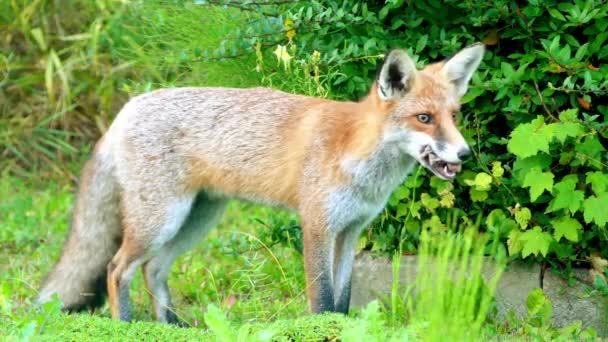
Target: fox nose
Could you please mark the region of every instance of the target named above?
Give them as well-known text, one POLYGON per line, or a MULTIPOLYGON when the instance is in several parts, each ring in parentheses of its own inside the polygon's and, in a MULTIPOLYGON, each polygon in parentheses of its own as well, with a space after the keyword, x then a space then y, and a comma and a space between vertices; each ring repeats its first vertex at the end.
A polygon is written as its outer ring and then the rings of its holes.
POLYGON ((471 151, 469 147, 465 147, 467 148, 462 148, 457 154, 458 158, 462 161, 466 160, 467 159, 471 156, 471 151))

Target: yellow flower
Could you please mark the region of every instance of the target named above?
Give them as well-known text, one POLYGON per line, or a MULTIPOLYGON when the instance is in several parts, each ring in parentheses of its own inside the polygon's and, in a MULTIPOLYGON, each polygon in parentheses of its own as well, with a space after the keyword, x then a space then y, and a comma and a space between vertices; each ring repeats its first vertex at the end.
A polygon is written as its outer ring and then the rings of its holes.
POLYGON ((285 68, 287 69, 289 67, 290 61, 292 58, 287 51, 286 47, 279 44, 274 52, 274 53, 277 57, 279 64, 282 62, 283 63, 285 68))
POLYGON ((286 35, 290 42, 291 42, 296 33, 293 20, 289 19, 286 19, 284 23, 284 26, 286 30, 286 35))
POLYGON ((312 55, 312 59, 311 59, 313 64, 317 64, 319 61, 321 57, 321 53, 319 51, 315 50, 312 55))

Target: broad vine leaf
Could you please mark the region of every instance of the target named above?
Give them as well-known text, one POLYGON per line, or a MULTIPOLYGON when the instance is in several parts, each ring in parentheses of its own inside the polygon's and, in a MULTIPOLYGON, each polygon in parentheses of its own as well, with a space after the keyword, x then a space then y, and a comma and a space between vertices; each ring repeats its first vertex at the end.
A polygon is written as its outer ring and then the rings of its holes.
POLYGON ((532 202, 534 201, 546 190, 552 193, 553 185, 553 181, 554 175, 550 172, 542 172, 540 168, 536 167, 530 169, 524 178, 523 187, 530 187, 530 197, 532 202))
POLYGON ((442 180, 440 178, 436 177, 432 177, 430 181, 430 187, 435 188, 438 194, 442 195, 450 192, 454 187, 452 183, 448 181, 442 180))
POLYGON ((603 173, 599 171, 593 172, 587 172, 586 177, 586 184, 591 184, 593 192, 597 194, 608 191, 608 173, 603 173))
POLYGON ((571 174, 566 176, 559 182, 555 184, 554 189, 555 196, 548 206, 547 212, 553 212, 562 209, 568 209, 572 214, 579 210, 584 199, 584 191, 574 190, 578 182, 578 176, 574 174, 571 174))
POLYGON ((573 122, 577 120, 578 113, 578 109, 576 108, 571 108, 573 109, 564 110, 560 112, 559 117, 560 121, 565 122, 573 122))
POLYGON ((555 137, 560 143, 564 143, 567 137, 577 137, 583 134, 584 132, 583 126, 579 123, 575 122, 564 122, 562 123, 555 123, 552 125, 556 125, 553 133, 555 137))
POLYGON ((608 221, 608 192, 605 192, 596 197, 593 196, 586 199, 583 204, 584 210, 584 219, 586 223, 595 222, 598 226, 603 227, 608 221))
POLYGON ((402 203, 404 202, 397 204, 396 213, 396 217, 399 218, 407 215, 410 209, 411 205, 408 203, 402 203))
POLYGON ((454 206, 455 196, 452 192, 449 192, 442 195, 441 194, 440 205, 443 207, 447 208, 451 208, 454 206))
POLYGON ((490 189, 492 181, 492 176, 484 172, 481 172, 477 174, 473 180, 465 180, 465 183, 470 186, 474 186, 476 190, 482 191, 486 191, 490 189))
POLYGON ((541 288, 537 288, 532 290, 527 299, 526 304, 528 311, 528 317, 536 316, 541 320, 541 324, 550 320, 552 315, 552 304, 550 300, 545 296, 541 288))
POLYGON ((471 200, 472 200, 475 202, 480 202, 486 200, 488 197, 488 192, 486 191, 482 191, 474 189, 476 188, 471 188, 469 191, 471 200))
POLYGON ((505 215, 504 211, 500 209, 493 209, 487 216, 486 220, 486 224, 488 228, 488 231, 496 234, 499 236, 504 236, 508 235, 512 231, 519 231, 519 227, 517 223, 513 219, 509 218, 505 215))
POLYGON ((410 194, 410 190, 406 187, 404 186, 400 186, 393 192, 390 198, 389 203, 392 205, 397 205, 399 202, 408 198, 410 194))
POLYGON ((554 229, 554 236, 558 243, 563 236, 570 241, 574 242, 578 242, 578 232, 582 230, 582 226, 576 219, 569 217, 565 216, 560 219, 551 221, 554 229))
POLYGON ((539 253, 546 257, 550 245, 553 240, 552 236, 548 233, 542 231, 541 227, 535 226, 534 228, 523 232, 519 238, 520 241, 522 241, 522 257, 526 257, 533 253, 537 257, 539 253))
POLYGON ((583 142, 575 145, 575 151, 581 154, 585 157, 589 159, 591 164, 594 165, 598 163, 597 159, 600 157, 601 152, 605 151, 605 149, 599 141, 597 135, 590 135, 585 138, 583 142))
POLYGON ((549 142, 553 139, 552 130, 546 128, 543 116, 539 116, 529 123, 519 125, 512 131, 510 139, 507 146, 508 150, 519 158, 524 158, 535 155, 540 151, 547 153, 549 152, 549 142))
POLYGON ((528 173, 531 169, 536 167, 542 170, 549 168, 552 162, 552 158, 545 154, 539 154, 534 156, 523 159, 516 159, 513 165, 513 174, 515 178, 519 183, 519 184, 523 184, 525 178, 528 173))
POLYGON ((514 229, 509 232, 507 243, 508 247, 508 251, 510 255, 513 255, 520 252, 521 251, 523 247, 523 243, 521 240, 522 233, 519 229, 514 229))
POLYGON ((438 199, 431 196, 427 193, 422 193, 420 198, 422 205, 430 211, 434 211, 435 209, 439 207, 440 203, 438 199))
POLYGON ((520 226, 520 227, 525 229, 527 227, 528 223, 531 218, 531 212, 529 208, 523 207, 516 211, 515 215, 515 219, 516 221, 520 226))
POLYGON ((500 161, 494 161, 492 164, 492 175, 496 178, 501 178, 504 174, 504 169, 502 166, 500 161))

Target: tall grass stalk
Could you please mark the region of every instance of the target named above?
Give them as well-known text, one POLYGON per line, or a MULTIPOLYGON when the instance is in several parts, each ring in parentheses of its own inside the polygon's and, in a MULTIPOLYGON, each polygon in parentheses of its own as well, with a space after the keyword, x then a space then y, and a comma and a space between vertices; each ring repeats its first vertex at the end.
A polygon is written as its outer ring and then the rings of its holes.
POLYGON ((493 305, 493 296, 504 267, 501 263, 483 255, 488 239, 473 226, 460 231, 450 230, 440 233, 422 230, 418 261, 418 272, 414 284, 408 289, 413 295, 406 298, 405 308, 409 323, 418 337, 424 341, 470 341, 483 339, 483 325, 493 305))

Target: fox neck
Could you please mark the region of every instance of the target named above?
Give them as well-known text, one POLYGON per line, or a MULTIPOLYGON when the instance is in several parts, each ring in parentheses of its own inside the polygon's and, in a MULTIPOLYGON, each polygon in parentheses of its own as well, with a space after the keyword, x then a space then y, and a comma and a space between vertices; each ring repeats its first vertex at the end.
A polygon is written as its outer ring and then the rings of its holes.
MULTIPOLYGON (((389 195, 405 178, 412 170, 417 161, 408 152, 415 134, 407 129, 401 127, 395 122, 392 115, 396 105, 395 102, 381 101, 377 95, 377 84, 375 81, 368 95, 359 103, 360 117, 363 124, 356 125, 361 134, 353 134, 352 137, 356 138, 361 145, 368 145, 361 150, 368 150, 367 154, 356 157, 345 154, 342 165, 343 170, 351 177, 353 186, 359 190, 363 196, 367 197, 371 200, 381 200, 389 195), (373 137, 369 137, 369 132, 374 132, 373 137), (373 126, 372 130, 368 126, 373 126)), ((351 141, 354 146, 357 142, 351 141)))
POLYGON ((405 178, 412 170, 417 161, 407 153, 407 147, 410 137, 407 131, 392 125, 388 125, 384 130, 377 144, 376 148, 368 157, 360 159, 345 158, 342 164, 343 169, 352 179, 352 185, 355 190, 361 194, 362 198, 373 201, 382 201, 388 198, 390 194, 405 178))
POLYGON ((329 226, 338 233, 343 229, 354 229, 358 232, 370 223, 372 219, 380 213, 386 204, 391 193, 404 179, 416 164, 416 160, 407 153, 404 147, 408 140, 407 132, 393 126, 388 126, 383 131, 372 153, 365 157, 345 156, 342 160, 341 169, 350 179, 348 185, 339 186, 330 192, 325 205, 329 226))

